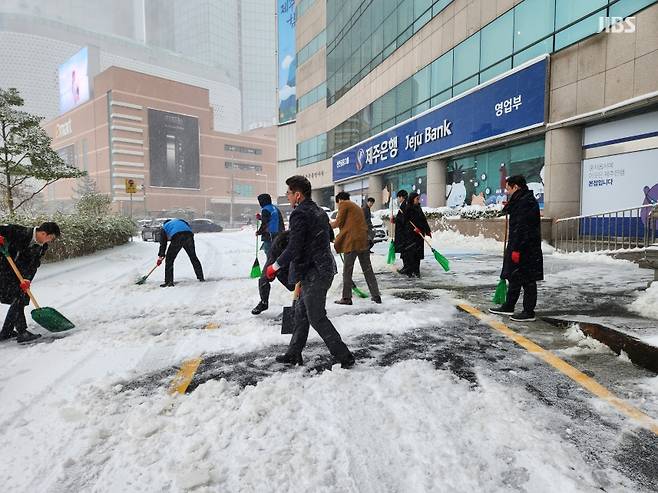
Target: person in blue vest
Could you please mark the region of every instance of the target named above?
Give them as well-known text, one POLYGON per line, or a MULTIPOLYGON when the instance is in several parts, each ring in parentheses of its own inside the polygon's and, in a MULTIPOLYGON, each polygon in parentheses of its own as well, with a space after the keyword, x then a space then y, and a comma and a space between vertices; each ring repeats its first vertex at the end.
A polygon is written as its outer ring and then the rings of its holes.
POLYGON ((196 254, 195 249, 194 235, 190 226, 185 220, 179 219, 169 219, 163 223, 160 233, 160 247, 158 255, 157 265, 161 264, 163 259, 165 259, 165 280, 161 287, 170 287, 174 286, 174 262, 181 249, 185 250, 189 257, 195 272, 197 279, 202 282, 204 281, 204 276, 201 264, 196 254), (170 242, 169 248, 167 250, 167 242, 170 242))
POLYGON ((277 207, 272 204, 272 200, 269 194, 264 193, 257 196, 259 204, 262 208, 260 216, 261 224, 260 228, 256 231, 256 235, 261 235, 262 247, 263 250, 267 255, 277 234, 285 230, 282 212, 277 207))

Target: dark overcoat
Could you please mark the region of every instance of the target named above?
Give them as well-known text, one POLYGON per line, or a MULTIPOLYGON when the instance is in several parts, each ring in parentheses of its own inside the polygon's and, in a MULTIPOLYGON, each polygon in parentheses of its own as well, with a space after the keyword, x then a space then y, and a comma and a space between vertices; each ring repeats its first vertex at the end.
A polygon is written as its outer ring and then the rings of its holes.
POLYGON ((532 191, 528 189, 519 189, 512 196, 502 212, 509 215, 509 228, 508 243, 505 251, 501 278, 510 280, 513 278, 522 282, 543 280, 543 259, 541 247, 541 223, 539 206, 532 191), (520 254, 520 262, 516 264, 512 262, 511 253, 517 250, 520 254))
MULTIPOLYGON (((3 236, 10 255, 24 279, 32 280, 41 263, 41 259, 45 254, 48 248, 48 244, 40 245, 32 242, 35 229, 14 224, 2 224, 0 228, 0 235, 3 236)), ((15 298, 22 294, 17 278, 4 255, 0 255, 0 303, 11 304, 15 298)))

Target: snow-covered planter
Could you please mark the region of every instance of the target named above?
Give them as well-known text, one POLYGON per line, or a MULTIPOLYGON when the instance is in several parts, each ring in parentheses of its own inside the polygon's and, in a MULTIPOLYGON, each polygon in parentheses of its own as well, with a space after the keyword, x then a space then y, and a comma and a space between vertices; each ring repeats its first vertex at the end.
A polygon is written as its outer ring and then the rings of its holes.
MULTIPOLYGON (((428 220, 433 220, 438 221, 445 218, 464 219, 486 219, 499 217, 503 207, 501 203, 484 206, 478 205, 458 207, 454 208, 450 207, 445 207, 433 208, 423 207, 423 210, 428 220)), ((388 220, 390 216, 390 211, 386 210, 381 210, 374 213, 383 219, 388 220)))
POLYGON ((90 254, 96 251, 127 243, 136 231, 136 226, 131 219, 123 216, 108 215, 102 216, 95 216, 84 214, 56 214, 52 216, 38 216, 34 217, 18 216, 0 218, 1 223, 13 223, 28 226, 36 226, 46 221, 55 221, 60 227, 62 234, 60 238, 51 245, 45 258, 46 261, 56 261, 90 254))

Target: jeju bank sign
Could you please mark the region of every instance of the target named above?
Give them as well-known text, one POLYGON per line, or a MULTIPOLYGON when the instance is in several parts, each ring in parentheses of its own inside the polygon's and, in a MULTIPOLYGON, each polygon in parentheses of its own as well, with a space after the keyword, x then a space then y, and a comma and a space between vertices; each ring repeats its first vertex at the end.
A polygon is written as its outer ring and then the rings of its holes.
POLYGON ((527 63, 504 75, 395 126, 377 135, 336 154, 332 157, 333 178, 336 182, 430 157, 440 153, 543 125, 545 120, 548 56, 527 63))

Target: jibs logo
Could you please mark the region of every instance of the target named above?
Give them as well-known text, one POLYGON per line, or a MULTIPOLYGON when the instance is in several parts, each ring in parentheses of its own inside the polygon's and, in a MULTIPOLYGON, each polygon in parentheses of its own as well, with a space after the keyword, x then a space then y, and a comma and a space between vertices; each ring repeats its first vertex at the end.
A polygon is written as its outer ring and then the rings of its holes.
POLYGON ((364 149, 360 148, 357 153, 356 163, 356 167, 357 171, 361 171, 363 168, 365 164, 366 157, 364 149))

